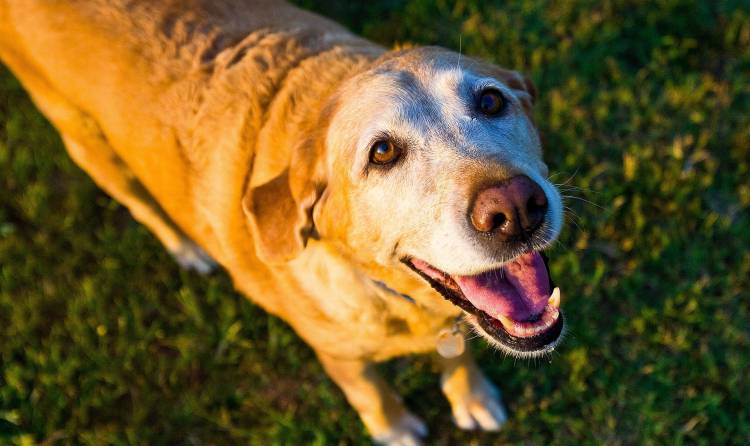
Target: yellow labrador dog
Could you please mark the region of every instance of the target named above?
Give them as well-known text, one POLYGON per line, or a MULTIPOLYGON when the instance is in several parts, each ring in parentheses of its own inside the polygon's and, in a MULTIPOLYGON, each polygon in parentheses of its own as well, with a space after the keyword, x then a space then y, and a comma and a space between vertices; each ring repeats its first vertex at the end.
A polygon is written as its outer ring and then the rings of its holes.
POLYGON ((21 81, 35 102, 60 133, 70 155, 104 189, 152 231, 182 266, 206 273, 217 263, 227 269, 238 289, 268 311, 286 320, 312 348, 377 441, 387 444, 417 445, 427 429, 375 372, 372 364, 398 355, 439 350, 443 356, 442 387, 459 428, 497 430, 507 418, 497 391, 464 351, 459 316, 497 347, 518 356, 536 356, 553 350, 564 332, 559 290, 552 285, 542 250, 556 238, 562 226, 561 196, 548 179, 539 139, 530 115, 535 93, 530 82, 518 74, 438 48, 415 48, 390 51, 355 36, 331 21, 276 1, 227 0, 0 0, 0 57, 21 81))

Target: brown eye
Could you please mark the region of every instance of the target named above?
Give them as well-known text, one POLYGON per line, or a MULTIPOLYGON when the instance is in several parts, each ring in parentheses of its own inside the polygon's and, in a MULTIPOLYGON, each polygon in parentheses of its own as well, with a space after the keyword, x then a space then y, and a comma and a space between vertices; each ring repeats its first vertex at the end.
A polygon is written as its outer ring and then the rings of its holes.
POLYGON ((386 140, 380 140, 375 142, 371 148, 370 155, 370 161, 375 164, 382 165, 391 163, 398 159, 402 151, 390 141, 386 140))
POLYGON ((505 107, 505 99, 501 93, 494 89, 486 89, 481 92, 478 103, 479 110, 484 114, 490 116, 495 115, 503 111, 505 107))

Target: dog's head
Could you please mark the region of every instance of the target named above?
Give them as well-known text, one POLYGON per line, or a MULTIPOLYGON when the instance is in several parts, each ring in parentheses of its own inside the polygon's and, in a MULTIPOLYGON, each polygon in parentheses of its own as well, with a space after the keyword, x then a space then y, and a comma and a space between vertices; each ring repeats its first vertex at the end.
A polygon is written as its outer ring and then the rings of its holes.
POLYGON ((542 250, 553 242, 561 230, 563 215, 560 194, 547 178, 539 137, 529 114, 536 94, 533 85, 522 75, 436 48, 421 48, 389 53, 337 88, 318 126, 319 136, 312 139, 322 147, 312 151, 302 146, 292 154, 290 167, 282 175, 251 192, 246 208, 259 243, 257 251, 268 260, 285 260, 301 250, 311 234, 334 243, 370 274, 399 291, 405 277, 430 286, 467 313, 473 326, 494 344, 516 355, 531 356, 551 351, 560 340, 564 323, 559 308, 559 291, 553 286, 542 250))

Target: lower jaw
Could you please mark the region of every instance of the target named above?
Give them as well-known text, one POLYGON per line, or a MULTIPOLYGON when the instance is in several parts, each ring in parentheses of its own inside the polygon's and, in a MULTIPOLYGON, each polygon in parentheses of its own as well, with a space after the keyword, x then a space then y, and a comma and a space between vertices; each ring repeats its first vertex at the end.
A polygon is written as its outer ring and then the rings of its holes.
MULTIPOLYGON (((515 356, 532 358, 551 353, 562 340, 565 326, 563 313, 561 309, 557 320, 548 329, 538 335, 526 337, 518 337, 510 334, 503 328, 501 322, 475 307, 455 291, 448 288, 425 274, 411 264, 408 260, 403 260, 404 264, 428 282, 434 290, 440 294, 447 300, 460 308, 469 315, 468 319, 488 341, 505 352, 515 356)), ((554 289, 554 284, 550 282, 550 289, 554 289)))
POLYGON ((502 328, 501 323, 480 311, 476 314, 473 314, 469 320, 473 319, 474 325, 481 329, 489 340, 489 341, 509 353, 517 356, 528 357, 534 357, 544 355, 552 352, 562 339, 565 326, 563 313, 561 311, 555 322, 546 330, 538 335, 527 337, 518 337, 510 334, 502 328))

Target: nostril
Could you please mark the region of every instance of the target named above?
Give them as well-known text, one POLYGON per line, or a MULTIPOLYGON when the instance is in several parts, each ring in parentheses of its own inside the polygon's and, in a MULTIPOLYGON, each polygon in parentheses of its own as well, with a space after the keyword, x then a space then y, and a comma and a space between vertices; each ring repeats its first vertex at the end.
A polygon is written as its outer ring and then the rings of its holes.
POLYGON ((492 229, 494 229, 500 227, 506 223, 507 219, 507 217, 502 213, 498 213, 493 216, 492 221, 492 229))
POLYGON ((536 211, 538 207, 538 206, 534 197, 530 197, 526 204, 527 210, 528 212, 532 213, 536 211))
POLYGON ((547 203, 546 198, 537 196, 533 196, 529 198, 526 205, 528 213, 533 214, 541 212, 545 212, 547 208, 547 203))
POLYGON ((546 214, 548 205, 546 197, 543 191, 539 190, 532 194, 528 199, 526 203, 526 212, 525 225, 524 229, 527 231, 532 231, 538 228, 542 223, 546 214))

